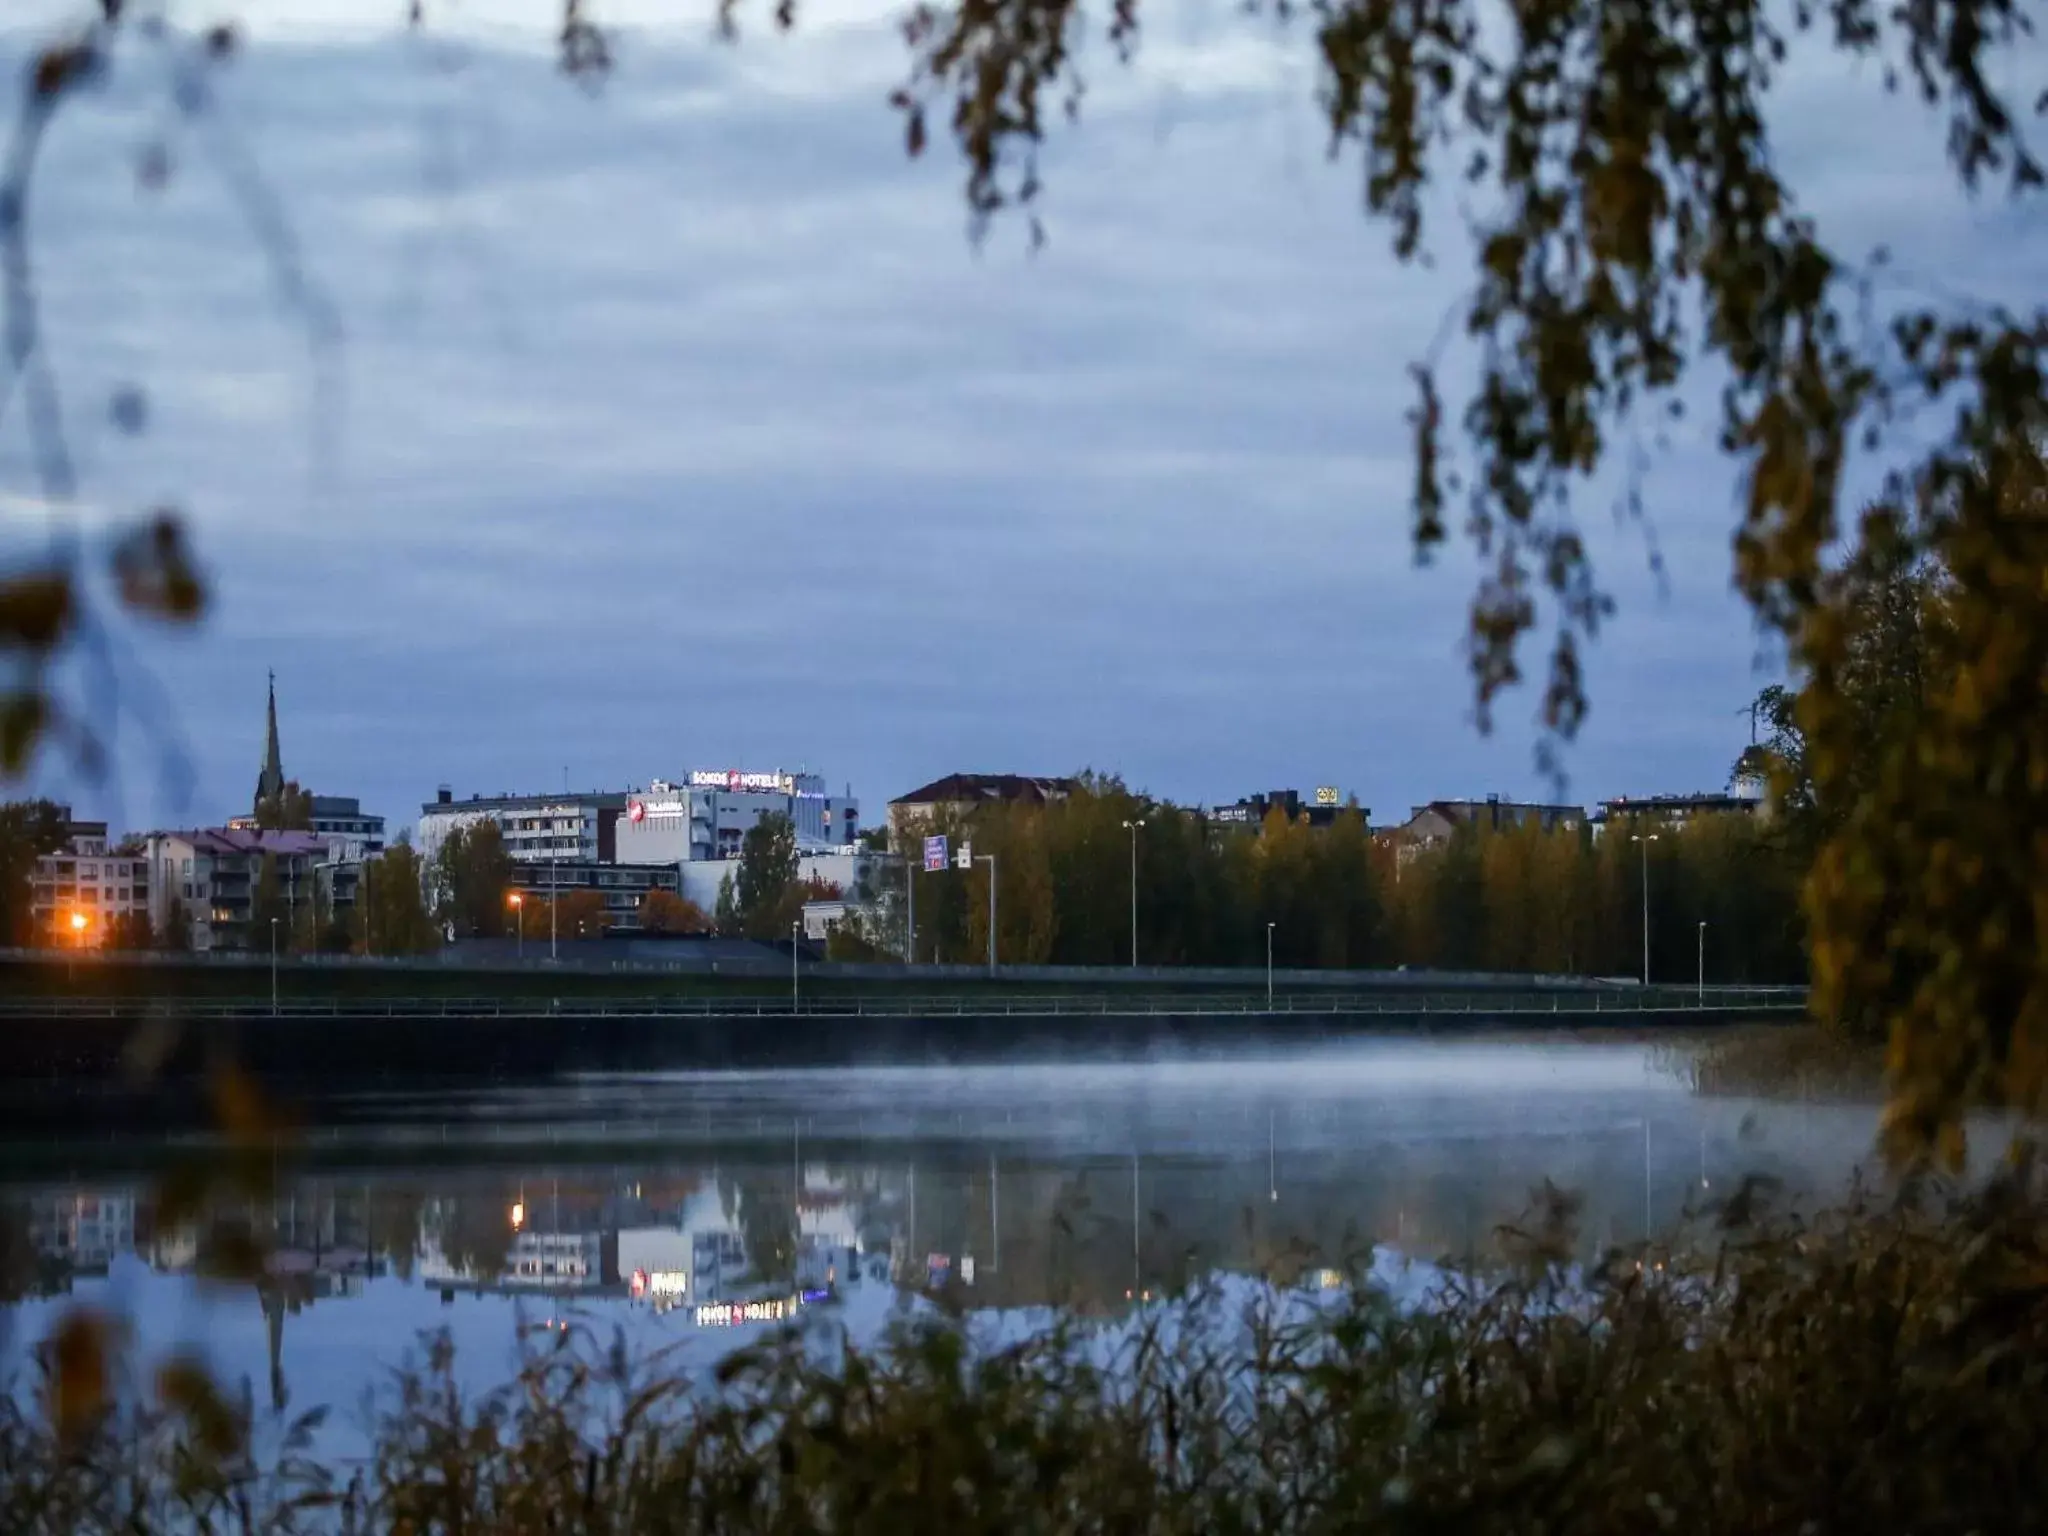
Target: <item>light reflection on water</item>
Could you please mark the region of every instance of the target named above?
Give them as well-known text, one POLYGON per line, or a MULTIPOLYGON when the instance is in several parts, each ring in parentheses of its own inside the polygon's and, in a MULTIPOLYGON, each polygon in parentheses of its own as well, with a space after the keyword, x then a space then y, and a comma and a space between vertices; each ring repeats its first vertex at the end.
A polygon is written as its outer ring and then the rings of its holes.
POLYGON ((1645 1046, 1493 1043, 1392 1043, 1274 1058, 968 1068, 908 1068, 587 1079, 551 1088, 365 1098, 281 1157, 275 1198, 229 1202, 215 1216, 246 1225, 273 1257, 262 1295, 196 1286, 191 1234, 157 1230, 151 1190, 156 1150, 91 1148, 96 1170, 67 1178, 19 1169, 0 1190, 0 1262, 12 1363, 71 1297, 97 1298, 133 1315, 145 1351, 195 1339, 274 1399, 352 1405, 424 1328, 453 1327, 469 1368, 502 1377, 519 1316, 587 1315, 651 1343, 704 1334, 697 1314, 830 1285, 847 1297, 943 1284, 971 1308, 1070 1306, 1103 1315, 1217 1269, 1289 1278, 1313 1261, 1357 1259, 1379 1246, 1426 1257, 1483 1255, 1543 1179, 1581 1192, 1583 1254, 1662 1230, 1745 1171, 1769 1172, 1816 1191, 1836 1188, 1869 1146, 1875 1118, 1867 1108, 1760 1105, 1693 1098, 1645 1046), (634 1297, 635 1280, 677 1306, 664 1312, 634 1297))

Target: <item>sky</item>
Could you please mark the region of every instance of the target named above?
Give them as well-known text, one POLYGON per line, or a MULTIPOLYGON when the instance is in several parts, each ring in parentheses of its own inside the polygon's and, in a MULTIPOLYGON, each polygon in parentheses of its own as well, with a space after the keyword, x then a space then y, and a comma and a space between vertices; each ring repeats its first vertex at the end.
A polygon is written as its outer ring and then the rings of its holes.
MULTIPOLYGON (((1049 145, 1043 251, 1013 222, 973 245, 946 144, 912 163, 885 98, 904 61, 885 5, 806 6, 798 36, 712 40, 706 3, 606 0, 618 67, 597 91, 553 70, 547 0, 440 5, 428 37, 404 36, 396 0, 220 0, 171 8, 183 20, 244 15, 250 44, 192 118, 172 109, 160 58, 138 47, 53 131, 33 210, 45 328, 82 477, 74 519, 93 537, 166 500, 188 510, 214 599, 197 632, 129 631, 115 714, 77 673, 98 724, 118 721, 114 775, 95 784, 46 756, 33 785, 132 827, 216 821, 246 809, 261 759, 265 673, 276 670, 286 772, 405 823, 442 783, 464 794, 638 785, 699 767, 810 768, 869 808, 947 771, 1104 771, 1184 803, 1332 783, 1390 822, 1430 797, 1551 796, 1533 758, 1535 692, 1509 695, 1482 737, 1460 648, 1474 566, 1458 549, 1419 570, 1408 547, 1407 363, 1427 346, 1456 298, 1463 247, 1447 225, 1434 271, 1402 266, 1361 211, 1356 164, 1327 157, 1308 42, 1240 21, 1226 3, 1157 8, 1134 70, 1096 57, 1082 125, 1049 145), (168 127, 172 177, 160 193, 137 191, 135 155, 168 127), (133 386, 149 401, 141 435, 113 431, 106 402, 133 386)), ((1739 485, 1702 412, 1642 473, 1647 524, 1618 517, 1612 476, 1574 506, 1619 611, 1588 657, 1593 716, 1565 758, 1568 799, 1719 789, 1750 730, 1745 707, 1774 665, 1728 578, 1739 485)), ((1789 76, 1777 124, 1785 169, 1845 250, 1890 241, 1902 282, 1940 292, 2032 299, 2048 277, 2039 211, 1959 196, 1942 162, 1940 125, 1844 67, 1804 64, 1789 76)), ((18 409, 0 421, 0 560, 30 559, 50 529, 18 409)), ((0 29, 0 78, 18 80, 27 46, 86 5, 27 0, 0 29)))

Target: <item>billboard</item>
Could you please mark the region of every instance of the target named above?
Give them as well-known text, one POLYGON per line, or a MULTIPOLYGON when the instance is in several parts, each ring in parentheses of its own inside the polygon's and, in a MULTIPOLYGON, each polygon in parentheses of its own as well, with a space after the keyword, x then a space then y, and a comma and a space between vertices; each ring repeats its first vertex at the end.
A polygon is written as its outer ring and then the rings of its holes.
POLYGON ((924 842, 924 868, 926 872, 936 872, 944 870, 948 864, 947 838, 943 835, 934 835, 926 838, 924 842))
POLYGON ((791 795, 796 792, 795 776, 781 771, 765 772, 746 772, 736 769, 719 770, 693 770, 688 777, 689 787, 722 790, 732 793, 762 793, 791 795))

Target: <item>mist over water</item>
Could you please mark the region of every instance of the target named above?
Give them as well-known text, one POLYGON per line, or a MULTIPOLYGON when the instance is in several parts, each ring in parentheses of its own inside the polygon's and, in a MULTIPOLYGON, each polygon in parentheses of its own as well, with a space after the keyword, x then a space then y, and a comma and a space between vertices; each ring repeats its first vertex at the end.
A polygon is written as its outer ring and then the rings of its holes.
POLYGON ((277 1152, 274 1195, 220 1201, 212 1216, 244 1224, 271 1256, 261 1288, 202 1286, 191 1234, 158 1229, 152 1192, 169 1149, 141 1142, 0 1150, 0 1244, 8 1290, 6 1350, 16 1373, 62 1308, 84 1299, 131 1314, 143 1352, 190 1342, 280 1401, 352 1405, 402 1359, 422 1329, 453 1328, 479 1384, 505 1376, 521 1317, 572 1315, 641 1342, 721 1351, 759 1326, 730 1327, 733 1307, 769 1312, 810 1294, 813 1308, 878 1320, 903 1292, 935 1289, 986 1315, 1055 1305, 1111 1316, 1205 1276, 1238 1274, 1283 1282, 1380 1257, 1483 1262, 1544 1180, 1580 1194, 1580 1256, 1667 1232, 1746 1173, 1767 1173, 1812 1200, 1838 1194, 1873 1143, 1873 1108, 1698 1098, 1675 1070, 1672 1049, 1612 1040, 1397 1040, 1254 1056, 585 1078, 547 1088, 366 1095, 277 1152))

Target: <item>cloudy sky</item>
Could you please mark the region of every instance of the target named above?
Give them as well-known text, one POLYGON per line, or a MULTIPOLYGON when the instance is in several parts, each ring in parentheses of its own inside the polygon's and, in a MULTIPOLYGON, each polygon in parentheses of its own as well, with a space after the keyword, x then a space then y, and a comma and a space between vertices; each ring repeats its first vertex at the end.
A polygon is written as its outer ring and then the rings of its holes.
MULTIPOLYGON (((598 16, 624 22, 613 79, 593 94, 553 71, 542 0, 445 4, 433 38, 401 35, 397 0, 214 0, 181 16, 249 15, 253 44, 189 122, 171 109, 160 59, 139 48, 55 131, 34 206, 48 334, 69 411, 89 528, 167 498, 190 508, 217 602, 196 636, 143 635, 125 697, 161 692, 193 774, 181 804, 162 773, 163 741, 125 721, 116 781, 93 788, 46 761, 38 782, 137 825, 245 810, 259 760, 265 670, 277 670, 288 772, 401 819, 434 793, 638 784, 697 766, 812 767, 879 804, 943 771, 1113 769, 1158 794, 1208 802, 1271 786, 1341 785, 1390 820, 1433 795, 1537 794, 1528 694, 1508 699, 1492 737, 1476 735, 1459 647, 1472 567, 1458 554, 1418 572, 1407 547, 1404 363, 1428 344, 1456 290, 1456 244, 1437 273, 1402 268, 1360 213, 1353 167, 1326 160, 1303 40, 1270 39, 1217 3, 1158 8, 1136 71, 1098 65, 1084 123, 1049 153, 1048 247, 1033 257, 1018 225, 970 247, 952 160, 907 161, 885 97, 903 62, 886 5, 810 7, 798 38, 711 41, 707 2, 609 0, 598 16), (308 286, 284 283, 253 183, 270 188, 308 286), (132 440, 107 428, 107 398, 131 383, 148 392, 148 431, 132 440), (135 155, 169 124, 172 178, 160 194, 137 192, 135 155)), ((1740 712, 1761 681, 1758 640, 1728 583, 1733 471, 1683 438, 1646 472, 1650 531, 1615 518, 1610 484, 1578 508, 1621 611, 1590 659, 1595 715, 1568 759, 1572 798, 1719 787, 1749 728, 1740 712)), ((1843 71, 1803 72, 1782 106, 1785 162, 1844 248, 1891 240, 1908 277, 1943 293, 2038 295, 2048 268, 2039 215, 1963 202, 1947 183, 1937 126, 1843 71)), ((0 548, 17 560, 47 535, 18 410, 0 425, 0 548)), ((34 36, 78 5, 34 0, 0 31, 10 81, 34 36)))

